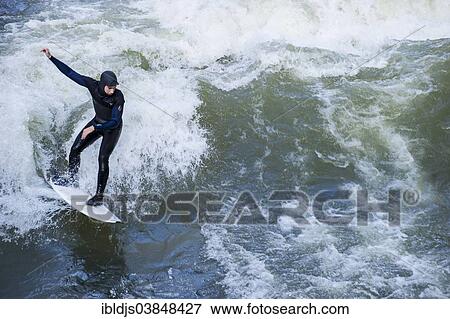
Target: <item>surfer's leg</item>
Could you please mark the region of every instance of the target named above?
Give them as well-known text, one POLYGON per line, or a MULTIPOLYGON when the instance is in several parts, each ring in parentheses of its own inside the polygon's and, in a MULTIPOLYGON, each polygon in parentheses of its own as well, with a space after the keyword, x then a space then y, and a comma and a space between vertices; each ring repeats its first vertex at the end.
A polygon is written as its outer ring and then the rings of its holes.
POLYGON ((119 127, 113 130, 109 130, 104 132, 102 142, 99 153, 98 162, 99 160, 99 167, 98 176, 97 189, 96 194, 103 194, 104 190, 106 186, 109 174, 109 158, 115 147, 121 134, 122 126, 121 124, 119 127))
POLYGON ((83 130, 88 127, 93 125, 95 121, 91 120, 84 127, 79 133, 76 138, 71 148, 69 156, 69 173, 72 180, 77 174, 79 169, 80 163, 80 155, 82 151, 98 139, 102 135, 95 131, 91 133, 83 140, 81 138, 83 130))

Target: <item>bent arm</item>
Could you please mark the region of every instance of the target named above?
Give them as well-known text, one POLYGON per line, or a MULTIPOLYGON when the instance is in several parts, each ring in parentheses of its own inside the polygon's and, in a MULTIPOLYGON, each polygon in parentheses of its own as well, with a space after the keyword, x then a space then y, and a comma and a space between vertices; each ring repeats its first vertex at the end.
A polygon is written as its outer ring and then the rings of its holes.
POLYGON ((96 131, 100 131, 108 129, 113 129, 117 127, 118 127, 122 120, 123 107, 124 101, 120 101, 122 102, 115 104, 112 110, 112 115, 110 120, 104 123, 100 124, 94 124, 94 128, 96 131))
POLYGON ((88 87, 88 83, 90 79, 90 78, 79 74, 73 70, 68 66, 53 56, 49 58, 62 73, 75 82, 80 85, 86 87, 88 87))

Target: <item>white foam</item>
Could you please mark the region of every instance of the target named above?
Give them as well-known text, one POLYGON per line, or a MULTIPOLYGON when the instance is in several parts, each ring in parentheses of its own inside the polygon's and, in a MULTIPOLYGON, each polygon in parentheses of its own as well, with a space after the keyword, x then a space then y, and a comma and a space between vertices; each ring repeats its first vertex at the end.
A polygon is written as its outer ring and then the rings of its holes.
MULTIPOLYGON (((254 0, 244 1, 231 0, 223 1, 212 1, 201 0, 191 1, 188 7, 183 0, 157 1, 135 1, 132 6, 158 21, 162 31, 159 36, 162 41, 170 42, 189 64, 196 66, 211 65, 206 74, 208 80, 222 89, 229 90, 249 83, 265 70, 284 68, 292 69, 301 77, 344 74, 382 50, 387 45, 395 44, 395 40, 402 39, 421 27, 425 27, 407 39, 414 40, 447 37, 450 33, 450 23, 448 17, 450 5, 447 1, 389 1, 374 0, 368 1, 341 1, 333 0, 317 2, 313 1, 280 1, 276 0, 258 1, 254 0), (356 55, 334 60, 324 59, 323 52, 313 55, 287 50, 285 45, 326 49, 339 53, 356 55), (222 67, 213 65, 215 60, 224 56, 234 56, 239 62, 222 67)), ((366 66, 381 66, 385 63, 386 55, 382 55, 370 62, 366 66)))
POLYGON ((266 268, 263 261, 258 258, 258 256, 239 245, 231 243, 226 239, 229 235, 226 229, 213 225, 204 225, 201 230, 207 241, 206 245, 208 256, 218 261, 225 271, 223 282, 226 288, 227 296, 233 298, 269 298, 275 290, 276 284, 274 277, 266 268))
MULTIPOLYGON (((101 7, 90 8, 89 4, 81 5, 73 3, 69 5, 65 4, 64 10, 52 12, 51 18, 41 21, 32 19, 21 32, 17 30, 10 47, 16 49, 8 56, 2 56, 0 69, 1 75, 0 84, 4 90, 0 106, 2 126, 0 132, 5 138, 1 139, 0 165, 3 171, 1 177, 2 195, 0 199, 1 211, 1 224, 17 228, 19 232, 25 233, 34 227, 40 227, 50 220, 48 214, 54 206, 40 199, 38 189, 43 187, 41 178, 37 176, 33 155, 33 143, 39 143, 39 137, 29 135, 52 136, 48 131, 54 114, 57 128, 65 124, 70 113, 86 103, 91 103, 88 91, 68 79, 38 50, 48 46, 53 54, 81 74, 97 78, 102 70, 109 69, 115 70, 122 84, 132 90, 122 89, 126 99, 123 134, 111 159, 110 187, 119 178, 127 178, 133 191, 140 191, 142 178, 148 178, 158 183, 158 171, 175 178, 182 178, 188 174, 194 174, 202 156, 207 152, 206 138, 198 124, 190 120, 200 102, 197 96, 196 80, 185 71, 179 69, 178 64, 170 65, 171 58, 167 69, 158 73, 144 71, 138 68, 129 67, 125 51, 131 48, 144 52, 153 52, 157 39, 138 33, 134 33, 121 26, 117 16, 108 16, 113 13, 101 7), (145 97, 174 117, 168 116, 140 98, 134 92, 145 97), (29 120, 38 121, 38 132, 30 131, 29 120), (107 25, 97 17, 101 13, 105 19, 110 18, 113 23, 107 25), (46 42, 51 36, 54 42, 46 42), (94 10, 98 14, 91 15, 94 10)), ((93 192, 97 174, 97 155, 99 144, 82 153, 81 179, 80 184, 93 192)), ((94 113, 90 108, 79 120, 71 138, 66 143, 64 151, 68 152, 76 133, 94 113)))

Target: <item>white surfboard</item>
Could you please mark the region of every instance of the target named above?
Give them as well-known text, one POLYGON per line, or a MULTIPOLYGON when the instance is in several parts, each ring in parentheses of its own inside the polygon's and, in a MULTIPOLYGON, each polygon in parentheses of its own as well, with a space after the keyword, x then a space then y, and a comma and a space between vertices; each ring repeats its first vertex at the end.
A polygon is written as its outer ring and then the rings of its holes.
POLYGON ((91 196, 90 194, 78 188, 55 185, 52 181, 48 181, 49 184, 58 195, 66 202, 72 207, 80 212, 85 215, 96 220, 107 223, 118 223, 122 221, 110 211, 109 211, 107 207, 103 205, 97 206, 91 206, 86 204, 86 202, 91 196))

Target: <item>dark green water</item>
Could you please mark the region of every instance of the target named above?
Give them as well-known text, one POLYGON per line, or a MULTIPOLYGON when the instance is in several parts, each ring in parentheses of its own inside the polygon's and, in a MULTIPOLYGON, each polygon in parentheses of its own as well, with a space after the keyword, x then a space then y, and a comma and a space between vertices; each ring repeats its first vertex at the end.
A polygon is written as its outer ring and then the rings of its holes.
MULTIPOLYGON (((425 298, 449 298, 449 218, 450 52, 449 27, 445 14, 446 2, 411 4, 394 14, 395 5, 380 0, 367 12, 356 2, 348 1, 339 9, 331 3, 291 3, 279 8, 273 1, 194 5, 186 12, 181 1, 122 2, 113 8, 108 1, 52 2, 41 6, 33 2, 8 1, 1 6, 3 28, 0 35, 0 85, 4 88, 0 111, 3 124, 0 136, 0 298, 425 298), (384 213, 373 213, 367 226, 333 227, 317 221, 310 208, 304 216, 310 224, 301 226, 285 216, 275 225, 179 225, 139 223, 131 208, 121 214, 128 221, 120 225, 97 224, 63 204, 42 179, 53 168, 64 168, 73 137, 93 113, 87 93, 64 77, 38 51, 47 45, 56 56, 81 73, 97 78, 103 68, 117 71, 126 99, 123 134, 111 160, 109 193, 158 193, 164 195, 178 191, 225 191, 223 214, 229 214, 240 192, 251 191, 264 205, 273 190, 301 190, 312 197, 322 190, 367 189, 370 201, 386 201, 388 188, 412 189, 420 192, 420 202, 414 206, 403 205, 400 227, 389 227, 384 213), (397 41, 425 22, 428 26, 411 38, 397 41), (330 15, 340 22, 342 30, 334 29, 330 15), (174 115, 175 119, 158 110, 155 105, 174 115), (376 59, 367 60, 384 50, 376 59)), ((89 191, 95 188, 98 144, 83 152, 80 185, 89 191)), ((327 212, 338 216, 354 214, 347 206, 336 206, 327 212)))

